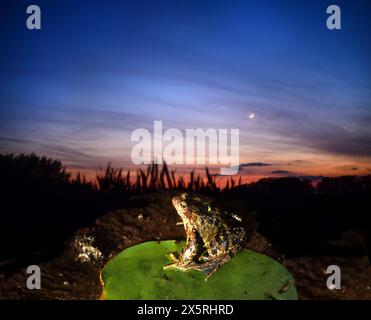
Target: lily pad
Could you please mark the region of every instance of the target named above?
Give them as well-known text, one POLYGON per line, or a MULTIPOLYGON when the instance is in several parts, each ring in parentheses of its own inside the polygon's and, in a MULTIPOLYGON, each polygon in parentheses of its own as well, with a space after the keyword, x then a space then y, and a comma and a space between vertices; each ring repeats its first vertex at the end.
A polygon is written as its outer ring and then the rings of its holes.
POLYGON ((255 300, 274 299, 297 299, 297 294, 292 275, 281 264, 269 257, 250 250, 243 250, 236 256, 226 263, 213 275, 206 281, 203 273, 193 270, 184 272, 176 269, 163 270, 163 266, 170 263, 168 254, 172 252, 180 252, 185 242, 177 242, 170 240, 159 242, 146 242, 126 249, 106 264, 101 274, 103 289, 102 299, 110 300, 127 299, 192 299, 251 299, 255 300))

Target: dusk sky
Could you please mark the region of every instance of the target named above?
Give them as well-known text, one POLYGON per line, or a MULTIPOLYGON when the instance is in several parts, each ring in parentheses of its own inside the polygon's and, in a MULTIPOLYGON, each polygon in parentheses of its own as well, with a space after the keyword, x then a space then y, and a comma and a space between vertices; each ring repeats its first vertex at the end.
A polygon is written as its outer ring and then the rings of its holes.
POLYGON ((162 1, 91 1, 16 1, 5 0, 1 6, 0 95, 0 152, 33 152, 58 158, 70 169, 88 172, 111 162, 116 166, 132 167, 130 152, 134 143, 130 141, 131 132, 137 128, 152 128, 154 120, 162 120, 165 128, 240 128, 240 162, 245 164, 241 171, 251 178, 263 176, 369 174, 371 170, 371 1, 236 1, 232 0, 162 1), (26 27, 26 8, 30 3, 39 5, 42 12, 42 29, 30 31, 26 27), (326 7, 331 4, 338 4, 342 11, 342 30, 326 29, 326 7), (255 114, 254 120, 247 117, 251 113, 255 114))

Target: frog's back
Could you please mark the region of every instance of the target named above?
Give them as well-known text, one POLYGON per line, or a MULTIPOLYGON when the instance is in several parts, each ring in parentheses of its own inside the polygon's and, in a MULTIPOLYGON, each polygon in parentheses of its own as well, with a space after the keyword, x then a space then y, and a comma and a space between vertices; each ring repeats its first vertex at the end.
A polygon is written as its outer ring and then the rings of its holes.
POLYGON ((220 233, 222 228, 223 228, 223 220, 220 215, 204 213, 198 215, 197 220, 195 224, 197 230, 204 242, 207 242, 214 237, 220 233))

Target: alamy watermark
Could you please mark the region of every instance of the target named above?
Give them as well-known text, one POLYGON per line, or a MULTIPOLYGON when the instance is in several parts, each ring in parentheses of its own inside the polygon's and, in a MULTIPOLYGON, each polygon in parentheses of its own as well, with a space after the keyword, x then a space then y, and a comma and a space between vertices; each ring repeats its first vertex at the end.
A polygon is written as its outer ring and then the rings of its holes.
POLYGON ((331 5, 327 7, 326 13, 331 15, 327 18, 326 22, 326 25, 329 30, 340 30, 341 28, 341 10, 339 6, 337 5, 331 5))
POLYGON ((39 6, 37 5, 29 5, 26 10, 26 13, 30 16, 28 16, 26 21, 26 25, 29 30, 40 30, 41 28, 41 10, 39 6))
MULTIPOLYGON (((41 30, 41 10, 39 6, 34 4, 27 7, 26 12, 28 16, 26 21, 26 25, 29 30, 41 30)), ((341 10, 339 6, 334 4, 327 7, 326 12, 329 16, 328 16, 326 21, 326 25, 329 30, 341 30, 341 10)))
POLYGON ((239 167, 239 129, 219 129, 209 128, 205 130, 200 128, 194 129, 186 129, 184 134, 180 129, 170 128, 163 132, 162 121, 154 121, 153 128, 153 136, 148 129, 140 128, 133 131, 131 135, 131 141, 138 143, 131 149, 131 160, 135 165, 156 163, 160 165, 164 161, 168 164, 201 164, 220 165, 220 175, 233 175, 238 173, 239 167))
POLYGON ((37 265, 29 265, 26 271, 28 275, 29 274, 31 275, 27 278, 26 285, 29 290, 36 290, 34 289, 40 290, 41 288, 41 271, 39 266, 37 265))
POLYGON ((341 289, 341 270, 339 266, 337 265, 329 265, 326 270, 326 274, 331 274, 327 279, 326 284, 327 288, 331 290, 337 289, 337 290, 341 289))

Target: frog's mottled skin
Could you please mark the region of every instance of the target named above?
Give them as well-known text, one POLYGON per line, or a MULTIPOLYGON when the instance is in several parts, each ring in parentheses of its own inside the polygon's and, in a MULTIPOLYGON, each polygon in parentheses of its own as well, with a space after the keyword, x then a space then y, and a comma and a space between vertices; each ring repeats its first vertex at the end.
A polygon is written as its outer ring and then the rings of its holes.
POLYGON ((164 267, 166 268, 175 267, 182 270, 186 270, 193 269, 201 271, 206 274, 206 281, 223 264, 239 252, 247 238, 246 230, 240 226, 233 226, 228 220, 234 219, 237 224, 241 220, 238 216, 229 214, 218 209, 212 209, 208 203, 199 196, 193 197, 187 194, 183 194, 172 199, 173 204, 181 218, 182 218, 187 237, 186 244, 178 257, 173 264, 164 267))

